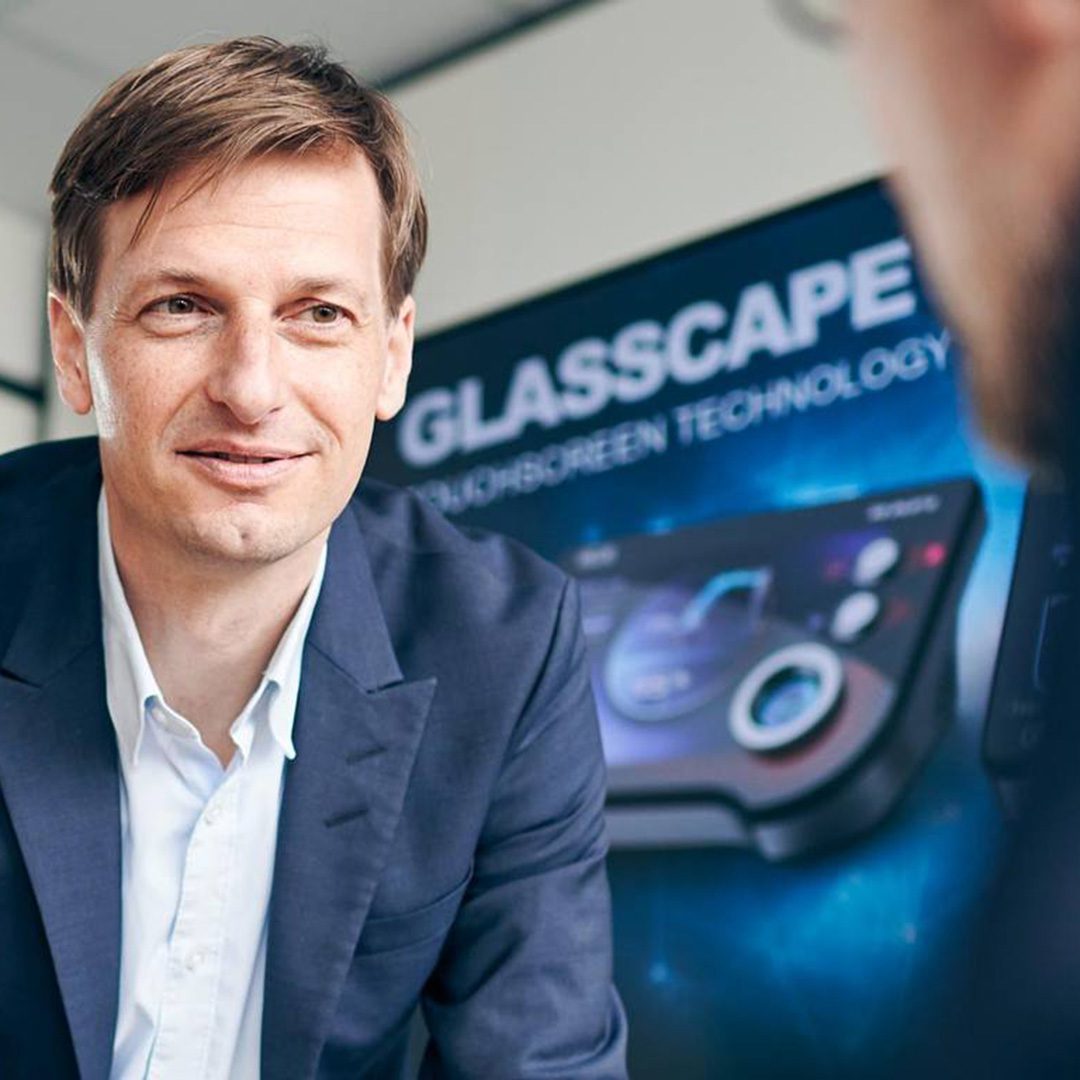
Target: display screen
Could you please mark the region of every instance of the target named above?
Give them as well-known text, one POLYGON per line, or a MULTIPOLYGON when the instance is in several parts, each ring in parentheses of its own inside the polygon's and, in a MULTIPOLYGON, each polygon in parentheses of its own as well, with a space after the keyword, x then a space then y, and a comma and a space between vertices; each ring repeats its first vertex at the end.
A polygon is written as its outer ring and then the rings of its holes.
POLYGON ((369 473, 417 489, 459 523, 508 532, 580 578, 590 660, 609 769, 617 981, 631 1018, 630 1074, 645 1077, 884 1076, 938 1021, 954 991, 958 964, 1001 837, 1002 813, 980 746, 1023 506, 1023 478, 997 461, 966 422, 961 358, 926 294, 892 205, 875 182, 803 205, 420 341, 407 405, 396 421, 377 430, 369 473))

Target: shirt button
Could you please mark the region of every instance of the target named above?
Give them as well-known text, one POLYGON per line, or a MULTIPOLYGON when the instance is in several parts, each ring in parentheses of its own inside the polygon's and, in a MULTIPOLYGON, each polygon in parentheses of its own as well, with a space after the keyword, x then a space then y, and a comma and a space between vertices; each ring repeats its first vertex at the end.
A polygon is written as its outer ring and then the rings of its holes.
POLYGON ((217 822, 221 815, 220 804, 214 803, 206 810, 203 816, 204 823, 208 826, 212 826, 217 822))
POLYGON ((202 964, 206 954, 200 949, 196 949, 189 953, 185 961, 185 967, 190 972, 196 971, 202 964))

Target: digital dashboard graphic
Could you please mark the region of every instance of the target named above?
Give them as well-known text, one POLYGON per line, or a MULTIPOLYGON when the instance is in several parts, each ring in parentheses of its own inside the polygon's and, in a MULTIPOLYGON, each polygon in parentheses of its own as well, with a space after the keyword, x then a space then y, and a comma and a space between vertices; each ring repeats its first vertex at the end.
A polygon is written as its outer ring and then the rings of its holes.
POLYGON ((579 549, 564 560, 581 582, 584 624, 609 776, 609 820, 613 843, 631 845, 718 843, 753 847, 769 858, 785 858, 830 846, 864 831, 883 817, 955 714, 956 609, 983 530, 978 484, 962 480, 813 508, 734 519, 660 535, 644 535, 579 549))

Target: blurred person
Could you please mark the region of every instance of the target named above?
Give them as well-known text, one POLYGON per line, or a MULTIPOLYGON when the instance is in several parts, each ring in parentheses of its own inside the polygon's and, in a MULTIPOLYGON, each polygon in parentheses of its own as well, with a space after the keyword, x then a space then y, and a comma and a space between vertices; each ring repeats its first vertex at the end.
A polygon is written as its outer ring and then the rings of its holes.
POLYGON ((388 103, 315 48, 252 37, 172 52, 117 80, 87 113, 65 146, 53 178, 49 319, 59 393, 78 414, 95 411, 100 437, 37 447, 0 458, 0 1018, 0 1074, 6 1078, 282 1078, 402 1075, 411 1017, 420 1002, 430 1034, 424 1076, 623 1078, 626 1024, 613 985, 603 817, 604 773, 574 590, 561 573, 508 540, 459 533, 417 498, 365 479, 358 487, 375 421, 393 418, 404 400, 413 346, 413 284, 425 250, 427 217, 399 118, 388 103))
MULTIPOLYGON (((1074 537, 1080 478, 1077 411, 1080 406, 1080 247, 1080 141, 1073 136, 1073 120, 1080 122, 1080 3, 1075 0, 847 0, 841 5, 868 100, 895 160, 892 179, 899 203, 948 319, 966 347, 968 377, 977 417, 996 445, 1035 470, 1063 478, 1071 505, 1074 537)), ((1032 1077, 1080 1075, 1080 940, 1075 913, 1080 907, 1080 707, 1069 660, 1048 706, 1049 731, 1042 757, 1032 772, 1029 798, 985 910, 972 967, 970 992, 940 1033, 931 1067, 951 1075, 1032 1077)), ((1071 650, 1080 650, 1074 625, 1071 650)))

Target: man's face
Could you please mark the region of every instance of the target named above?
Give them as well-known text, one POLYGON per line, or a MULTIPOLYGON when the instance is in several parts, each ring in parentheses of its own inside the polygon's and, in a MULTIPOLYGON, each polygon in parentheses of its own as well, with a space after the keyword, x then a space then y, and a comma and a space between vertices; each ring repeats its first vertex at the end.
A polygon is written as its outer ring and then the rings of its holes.
POLYGON ((847 0, 847 13, 858 69, 895 163, 894 186, 922 259, 950 319, 968 349, 969 377, 978 411, 988 433, 1013 454, 1037 463, 1052 453, 1056 385, 1061 386, 1060 358, 1055 355, 1065 313, 1062 294, 1071 269, 1072 227, 1080 189, 1080 158, 1067 126, 1076 106, 1068 89, 1076 74, 1069 71, 1059 25, 1043 21, 1035 3, 1020 0, 847 0))
POLYGON ((374 419, 390 419, 402 405, 411 359, 414 304, 409 297, 397 313, 388 312, 382 275, 382 204, 373 171, 361 154, 275 156, 247 164, 190 194, 194 173, 181 173, 168 181, 143 234, 131 242, 147 196, 115 203, 104 214, 98 277, 91 316, 82 325, 63 301, 51 300, 54 353, 63 396, 79 412, 96 409, 110 522, 119 547, 144 555, 178 554, 217 564, 269 563, 318 544, 349 498, 366 461, 374 419))

